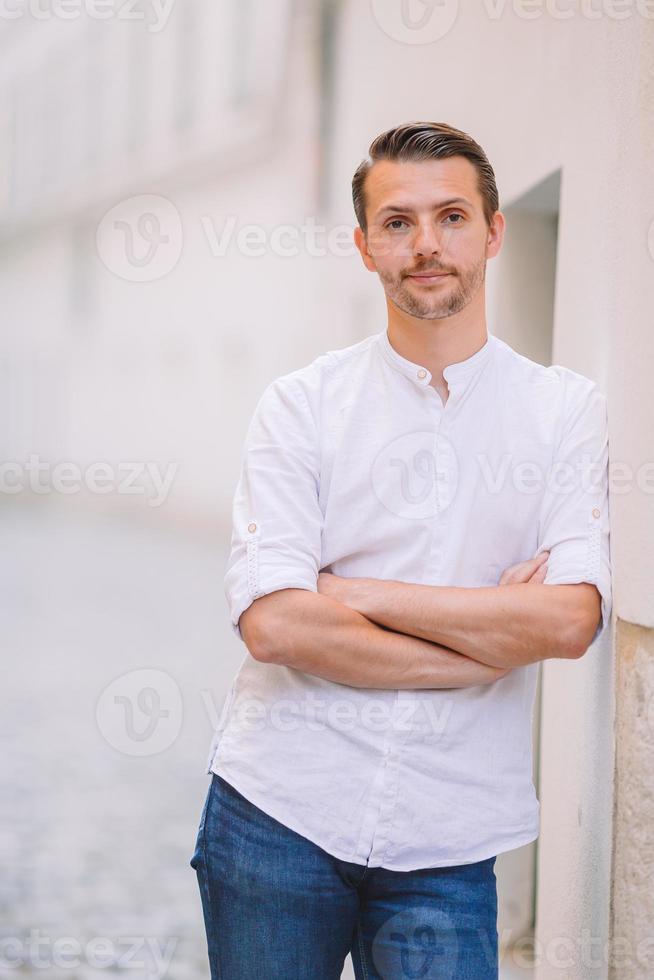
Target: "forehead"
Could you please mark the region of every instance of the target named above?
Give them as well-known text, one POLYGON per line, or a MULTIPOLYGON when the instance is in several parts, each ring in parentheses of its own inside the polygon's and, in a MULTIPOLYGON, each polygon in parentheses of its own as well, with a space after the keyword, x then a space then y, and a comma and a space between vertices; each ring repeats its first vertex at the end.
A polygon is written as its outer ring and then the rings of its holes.
POLYGON ((374 163, 368 173, 365 184, 365 194, 368 215, 373 219, 377 212, 387 204, 398 202, 414 206, 416 210, 423 207, 433 207, 438 201, 456 197, 464 197, 481 209, 482 201, 478 186, 478 173, 476 167, 465 157, 457 156, 438 160, 414 161, 379 161, 374 163))

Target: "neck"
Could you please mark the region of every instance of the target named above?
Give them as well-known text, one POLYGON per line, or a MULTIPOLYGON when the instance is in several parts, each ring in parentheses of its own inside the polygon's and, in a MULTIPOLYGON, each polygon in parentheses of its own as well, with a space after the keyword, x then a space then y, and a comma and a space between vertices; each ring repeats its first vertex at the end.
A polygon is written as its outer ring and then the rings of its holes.
POLYGON ((424 365, 432 374, 432 385, 442 392, 447 392, 447 385, 443 377, 443 370, 450 364, 465 360, 473 355, 486 343, 488 335, 484 305, 482 296, 481 308, 477 308, 474 300, 458 313, 451 316, 438 319, 425 319, 409 315, 387 300, 388 317, 387 332, 390 343, 398 353, 412 362, 424 365))

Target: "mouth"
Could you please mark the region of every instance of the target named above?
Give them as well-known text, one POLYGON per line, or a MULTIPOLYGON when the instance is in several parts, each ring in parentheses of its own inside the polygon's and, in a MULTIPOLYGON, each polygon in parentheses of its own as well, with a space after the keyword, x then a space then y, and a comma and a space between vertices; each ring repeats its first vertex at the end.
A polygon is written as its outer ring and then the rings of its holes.
POLYGON ((430 273, 424 274, 413 274, 408 276, 408 278, 415 282, 425 285, 437 283, 451 275, 448 273, 430 273))

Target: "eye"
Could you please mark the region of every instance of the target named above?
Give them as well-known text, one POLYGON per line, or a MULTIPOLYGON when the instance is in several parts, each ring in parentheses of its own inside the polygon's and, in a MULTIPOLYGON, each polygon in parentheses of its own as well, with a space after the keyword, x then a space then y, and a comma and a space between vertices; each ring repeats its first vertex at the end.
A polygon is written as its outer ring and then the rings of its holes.
POLYGON ((387 223, 385 227, 388 228, 392 228, 392 230, 401 230, 396 227, 391 226, 403 225, 402 224, 406 225, 407 223, 402 219, 393 219, 387 223))
POLYGON ((450 218, 456 218, 460 219, 460 221, 454 222, 450 222, 448 223, 454 224, 458 224, 462 222, 464 218, 464 216, 458 213, 452 213, 447 216, 447 218, 448 222, 450 218))

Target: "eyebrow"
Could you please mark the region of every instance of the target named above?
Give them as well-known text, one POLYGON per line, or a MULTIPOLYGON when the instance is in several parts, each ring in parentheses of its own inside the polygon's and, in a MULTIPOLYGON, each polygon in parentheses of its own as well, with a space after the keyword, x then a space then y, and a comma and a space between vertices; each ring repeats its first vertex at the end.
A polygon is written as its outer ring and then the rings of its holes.
MULTIPOLYGON (((413 213, 414 210, 412 206, 407 204, 388 204, 377 211, 376 218, 387 212, 413 213)), ((433 210, 439 210, 455 204, 463 204, 472 209, 474 207, 472 203, 463 197, 456 197, 438 203, 433 206, 433 210)))

